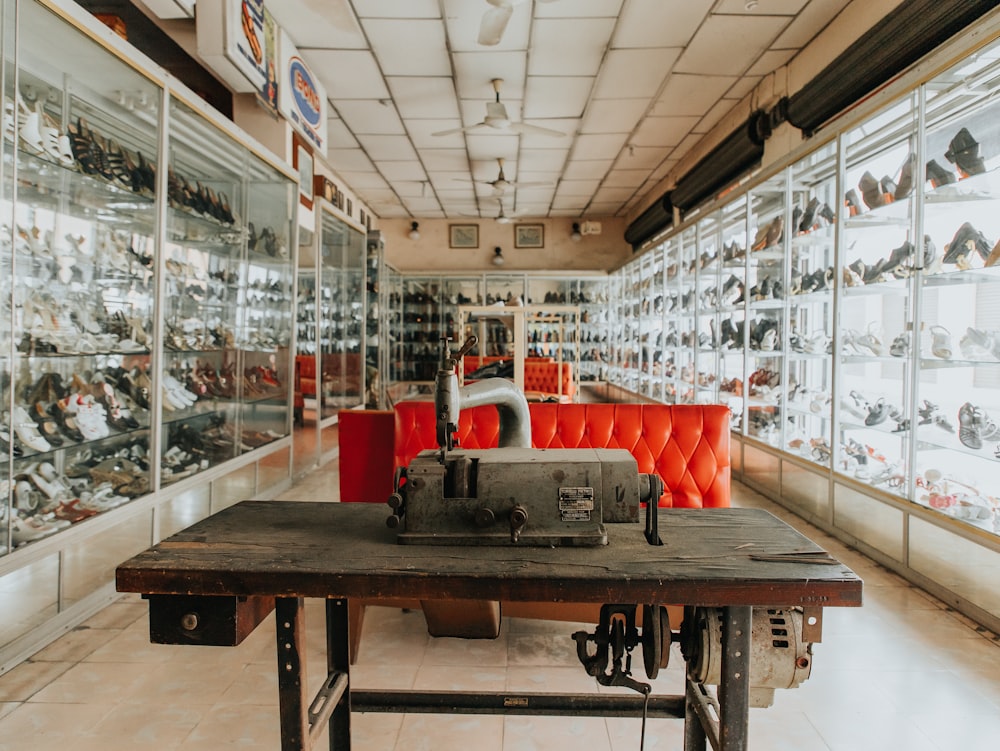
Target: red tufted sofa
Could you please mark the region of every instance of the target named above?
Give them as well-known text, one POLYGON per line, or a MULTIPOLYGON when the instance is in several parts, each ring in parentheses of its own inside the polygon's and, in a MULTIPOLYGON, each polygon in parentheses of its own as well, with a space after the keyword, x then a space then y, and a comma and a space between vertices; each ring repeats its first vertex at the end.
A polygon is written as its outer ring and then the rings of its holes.
MULTIPOLYGON (((682 507, 728 507, 730 503, 730 434, 728 406, 718 405, 591 404, 529 403, 534 448, 626 448, 636 457, 639 472, 660 474, 666 488, 658 505, 682 507)), ((385 502, 392 490, 394 468, 407 465, 420 450, 437 447, 433 402, 406 401, 397 403, 392 411, 341 411, 339 421, 339 457, 341 502, 385 502)), ((448 602, 351 601, 352 654, 356 654, 365 604, 423 607, 433 635, 489 635, 489 630, 499 627, 499 604, 484 602, 448 602)), ((462 410, 457 431, 459 445, 468 448, 488 448, 497 446, 500 418, 494 406, 462 410)), ((598 606, 576 603, 506 603, 503 611, 510 616, 597 623, 598 606)))
MULTIPOLYGON (((730 437, 728 408, 721 405, 595 404, 530 403, 529 408, 533 446, 539 448, 626 448, 635 456, 640 472, 660 474, 666 488, 660 506, 697 507, 730 506, 730 437)), ((345 411, 340 413, 340 480, 342 502, 384 502, 392 491, 392 476, 396 467, 407 466, 420 450, 437 447, 433 403, 428 401, 406 401, 398 403, 392 411, 345 411)), ((457 434, 459 445, 468 448, 495 448, 499 433, 499 414, 493 406, 466 409, 460 413, 457 434)))
MULTIPOLYGON (((565 361, 561 363, 550 357, 525 357, 524 390, 529 402, 541 401, 556 396, 563 402, 572 402, 576 393, 572 363, 565 361), (560 380, 563 384, 560 391, 560 380)), ((492 356, 479 357, 466 355, 463 359, 463 373, 466 378, 481 365, 511 358, 492 356)))

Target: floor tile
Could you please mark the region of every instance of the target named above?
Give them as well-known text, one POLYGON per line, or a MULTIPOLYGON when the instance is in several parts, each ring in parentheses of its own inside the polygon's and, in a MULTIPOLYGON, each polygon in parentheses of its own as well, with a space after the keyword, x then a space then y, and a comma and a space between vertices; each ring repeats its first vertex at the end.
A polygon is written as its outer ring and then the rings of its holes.
POLYGON ((0 677, 0 701, 7 702, 16 702, 25 701, 31 698, 39 691, 43 689, 61 675, 74 666, 72 662, 26 661, 0 677))

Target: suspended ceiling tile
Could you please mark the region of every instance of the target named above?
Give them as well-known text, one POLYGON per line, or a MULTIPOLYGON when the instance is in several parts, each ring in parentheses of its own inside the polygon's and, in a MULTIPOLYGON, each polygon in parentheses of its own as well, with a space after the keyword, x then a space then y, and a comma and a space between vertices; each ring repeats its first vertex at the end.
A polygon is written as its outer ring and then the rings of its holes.
POLYGON ((306 52, 304 56, 326 89, 328 97, 335 102, 340 99, 380 99, 389 97, 389 92, 373 55, 367 51, 335 50, 317 50, 306 52))
POLYGON ((364 22, 364 27, 385 76, 451 76, 451 66, 447 51, 443 26, 436 20, 403 20, 371 19, 364 22))
POLYGON ((529 76, 526 89, 524 116, 531 119, 566 118, 580 118, 584 112, 594 79, 590 77, 561 77, 529 76))
POLYGON ((369 156, 376 161, 388 160, 393 161, 417 161, 417 155, 407 137, 400 136, 363 135, 359 134, 358 139, 369 156))
POLYGON ((522 148, 520 153, 521 165, 530 166, 534 170, 557 172, 562 169, 569 154, 568 142, 565 148, 537 149, 522 148))
POLYGON ((718 75, 741 75, 764 50, 768 49, 790 20, 786 17, 734 16, 711 15, 705 22, 676 62, 675 71, 697 74, 718 75), (720 50, 725 50, 727 54, 720 54, 720 50))
POLYGON ((439 119, 456 117, 459 113, 453 86, 449 77, 413 77, 397 76, 386 78, 394 101, 403 119, 412 118, 439 119))
POLYGON ((404 200, 411 198, 426 198, 430 196, 434 196, 434 192, 430 187, 429 183, 425 181, 407 181, 403 179, 393 181, 397 194, 404 200))
MULTIPOLYGON (((733 100, 727 100, 723 99, 718 101, 705 115, 699 122, 697 127, 692 131, 699 133, 707 133, 721 121, 728 113, 732 111, 734 104, 733 100)), ((744 114, 748 116, 749 112, 745 110, 744 114)), ((746 118, 741 118, 741 122, 746 118)))
POLYGON ((725 98, 730 99, 741 100, 751 92, 761 81, 761 77, 747 75, 739 78, 725 93, 725 98))
POLYGON ((594 91, 594 98, 605 99, 652 98, 657 94, 664 80, 674 66, 681 51, 677 48, 654 48, 652 49, 632 49, 612 50, 605 60, 594 91))
POLYGON ((619 202, 603 202, 593 201, 587 208, 587 215, 594 216, 614 216, 622 204, 619 202))
POLYGON ((577 213, 584 211, 590 202, 589 197, 585 196, 576 196, 569 195, 565 196, 556 196, 553 200, 551 209, 556 210, 577 213))
POLYGON ((503 157, 512 160, 517 157, 518 145, 518 137, 514 135, 488 135, 468 134, 466 138, 468 154, 471 160, 494 160, 499 157, 503 157))
POLYGON ((634 191, 636 185, 641 184, 650 174, 650 169, 635 170, 623 169, 615 169, 610 172, 602 183, 602 187, 609 188, 630 188, 634 191))
POLYGON ((540 20, 535 23, 532 36, 528 70, 529 75, 558 76, 596 76, 609 43, 615 19, 611 18, 562 18, 549 20, 540 20))
POLYGON ((597 191, 601 184, 601 181, 596 179, 588 180, 567 180, 565 179, 560 182, 556 192, 557 197, 574 196, 591 196, 597 191))
POLYGON ((648 172, 663 161, 669 154, 672 149, 666 146, 660 147, 644 147, 627 145, 623 150, 614 164, 615 170, 643 169, 648 172))
POLYGON ((758 78, 770 74, 787 63, 796 54, 797 50, 787 49, 773 49, 764 52, 752 66, 747 70, 746 75, 758 78))
POLYGON ((810 0, 758 0, 756 7, 750 11, 746 7, 746 0, 719 0, 713 12, 717 14, 752 15, 780 15, 793 16, 799 13, 810 0))
POLYGON ((461 133, 457 133, 446 136, 433 136, 434 133, 456 129, 462 127, 460 120, 456 119, 409 119, 406 123, 407 129, 414 145, 418 148, 465 148, 465 136, 461 133))
POLYGON ((665 178, 673 167, 677 164, 677 159, 665 159, 653 172, 650 177, 651 180, 657 183, 665 178))
POLYGON ((700 113, 696 116, 673 116, 649 117, 645 119, 631 136, 630 141, 638 147, 655 146, 659 145, 668 146, 676 146, 696 126, 700 117, 700 113))
POLYGON ((602 133, 614 133, 631 132, 650 106, 650 101, 647 97, 636 99, 595 99, 590 101, 582 121, 580 132, 589 134, 602 133))
POLYGON ((391 188, 382 175, 372 172, 351 172, 351 178, 350 185, 352 189, 359 191, 371 192, 380 190, 391 192, 391 188))
POLYGON ((621 188, 619 187, 602 187, 594 196, 594 201, 607 201, 612 202, 616 201, 622 203, 626 201, 632 196, 635 191, 634 187, 621 188))
MULTIPOLYGON (((675 158, 679 161, 683 159, 698 143, 704 136, 697 134, 688 134, 671 153, 671 157, 675 158)), ((688 166, 693 166, 693 164, 688 166)))
POLYGON ((404 218, 410 216, 409 212, 401 206, 397 204, 389 205, 371 203, 370 206, 376 213, 376 215, 382 218, 404 218))
POLYGON ((494 100, 495 94, 492 83, 492 79, 503 78, 500 94, 502 100, 508 98, 521 100, 524 90, 523 83, 526 72, 526 59, 524 53, 513 51, 502 51, 484 47, 478 52, 460 52, 452 54, 457 91, 460 98, 485 102, 494 100))
POLYGON ((357 148, 359 145, 350 130, 340 118, 334 117, 328 118, 327 125, 327 144, 328 148, 357 148))
POLYGON ((405 181, 415 181, 419 182, 426 181, 426 174, 420 162, 415 160, 409 161, 397 161, 382 159, 378 165, 381 173, 392 183, 398 180, 405 181))
POLYGON ((336 0, 324 3, 317 3, 313 0, 284 0, 268 4, 268 10, 300 50, 310 48, 365 49, 367 44, 349 4, 343 0, 336 0))
POLYGON ((574 159, 567 163, 563 176, 565 180, 583 180, 585 179, 598 180, 602 180, 615 161, 608 159, 597 160, 574 159))
POLYGON ((353 0, 352 4, 360 18, 441 18, 438 0, 353 0))
POLYGON ((434 211, 440 211, 440 205, 436 197, 431 196, 425 197, 407 197, 404 201, 404 205, 415 215, 426 215, 425 212, 434 211))
POLYGON ((560 0, 559 2, 535 3, 535 16, 539 18, 584 17, 616 17, 621 11, 624 0, 571 0, 567 2, 560 0))
POLYGON ((625 143, 629 134, 602 134, 598 135, 582 135, 578 137, 574 154, 595 159, 615 159, 625 143))
POLYGON ((811 0, 808 4, 775 41, 772 46, 778 48, 803 48, 818 34, 848 5, 851 0, 811 0))
POLYGON ((385 100, 358 100, 344 99, 337 102, 336 109, 342 119, 354 133, 361 133, 391 135, 401 135, 405 133, 403 124, 393 106, 385 100))
POLYGON ((688 44, 709 13, 715 0, 685 0, 681 2, 665 2, 661 0, 630 0, 625 7, 613 40, 613 48, 683 47, 688 44))
POLYGON ((650 114, 654 116, 677 116, 681 115, 701 117, 716 101, 724 95, 737 79, 733 77, 684 74, 675 73, 671 76, 652 109, 650 114))
POLYGON ((363 149, 328 149, 327 154, 329 162, 333 168, 347 179, 346 172, 352 171, 363 172, 377 172, 376 168, 363 149))
POLYGON ((472 188, 472 181, 468 171, 464 170, 449 171, 447 170, 434 170, 429 172, 429 178, 436 188, 456 190, 460 190, 470 193, 472 188))
POLYGON ((464 149, 423 149, 420 154, 424 165, 428 171, 461 171, 468 168, 468 159, 464 149))

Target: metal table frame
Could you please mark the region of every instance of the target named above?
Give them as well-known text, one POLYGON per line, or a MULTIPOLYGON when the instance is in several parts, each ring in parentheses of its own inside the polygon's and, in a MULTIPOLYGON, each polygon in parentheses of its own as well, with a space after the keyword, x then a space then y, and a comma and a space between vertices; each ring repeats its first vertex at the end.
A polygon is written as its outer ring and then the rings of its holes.
MULTIPOLYGON (((671 546, 669 530, 677 522, 701 521, 708 531, 704 545, 738 550, 713 528, 740 530, 757 524, 759 540, 770 534, 795 547, 816 546, 767 513, 745 510, 668 510, 660 513, 665 546, 655 548, 614 533, 606 550, 479 548, 468 558, 457 548, 394 545, 386 530, 369 530, 366 525, 380 522, 386 511, 363 504, 298 504, 290 502, 244 502, 200 523, 124 563, 118 570, 118 590, 142 592, 150 601, 151 640, 169 643, 239 644, 273 608, 276 619, 276 642, 282 751, 311 751, 327 726, 331 751, 351 749, 351 711, 447 713, 642 716, 646 698, 640 695, 481 693, 351 690, 350 681, 348 598, 397 597, 405 594, 429 600, 443 576, 459 599, 482 596, 510 599, 513 584, 524 585, 523 600, 536 600, 542 590, 571 586, 559 578, 571 579, 583 602, 595 602, 602 583, 615 582, 613 596, 640 591, 673 602, 723 608, 721 674, 717 703, 705 687, 688 677, 684 696, 649 696, 646 716, 684 718, 684 751, 705 751, 709 742, 716 751, 743 751, 747 748, 752 607, 804 607, 804 641, 820 641, 823 606, 860 606, 862 582, 848 568, 799 562, 786 563, 749 556, 756 563, 717 561, 721 556, 709 554, 710 566, 689 562, 680 549, 676 565, 661 564, 662 551, 671 546), (325 598, 327 677, 315 698, 307 696, 304 598, 325 598), (606 575, 577 571, 616 557, 608 552, 615 543, 636 574, 614 570, 606 575), (352 522, 338 533, 345 540, 343 559, 333 554, 336 544, 326 544, 318 518, 352 522), (529 564, 544 568, 539 576, 502 570, 513 561, 520 572, 529 564), (717 582, 713 593, 698 597, 699 582, 717 582), (289 539, 302 540, 302 551, 289 548, 289 539), (428 555, 441 555, 440 566, 430 566, 428 555), (700 565, 706 579, 690 579, 700 565), (654 559, 647 571, 644 567, 643 554, 654 559)), ((612 525, 627 528, 641 538, 637 525, 612 525)), ((675 547, 698 545, 698 540, 688 539, 675 547)), ((766 551, 783 554, 780 544, 766 551)))

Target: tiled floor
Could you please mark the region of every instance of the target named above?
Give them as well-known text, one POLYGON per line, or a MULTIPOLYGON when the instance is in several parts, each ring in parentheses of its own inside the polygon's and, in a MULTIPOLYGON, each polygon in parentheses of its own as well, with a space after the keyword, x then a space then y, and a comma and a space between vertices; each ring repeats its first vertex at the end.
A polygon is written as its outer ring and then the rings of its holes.
MULTIPOLYGON (((855 751, 902 749, 909 751, 995 751, 1000 743, 1000 641, 889 572, 741 486, 734 485, 734 504, 769 507, 856 570, 865 580, 865 607, 824 611, 824 642, 815 646, 815 673, 798 690, 778 691, 772 708, 751 710, 751 747, 756 750, 855 751)), ((174 647, 148 644, 146 605, 135 596, 126 596, 0 679, 0 751, 203 751, 225 749, 278 750, 273 615, 238 648, 174 647)), ((359 687, 593 692, 599 689, 578 664, 570 635, 579 625, 508 619, 497 641, 473 641, 428 638, 420 613, 373 607, 366 618, 362 650, 351 680, 359 687)), ((351 719, 355 748, 364 750, 493 751, 619 751, 639 748, 640 722, 630 719, 357 714, 351 719)), ((650 720, 645 745, 647 750, 681 749, 681 721, 650 720)), ((331 483, 327 471, 312 473, 282 497, 301 500, 326 500, 331 483)), ((656 682, 656 693, 679 693, 682 685, 681 661, 675 647, 671 666, 656 682)), ((322 645, 322 604, 308 603, 309 644, 322 645)), ((322 679, 322 662, 309 663, 311 685, 322 679)))

